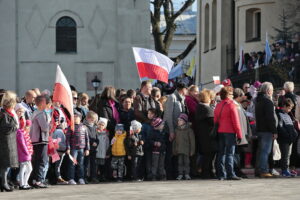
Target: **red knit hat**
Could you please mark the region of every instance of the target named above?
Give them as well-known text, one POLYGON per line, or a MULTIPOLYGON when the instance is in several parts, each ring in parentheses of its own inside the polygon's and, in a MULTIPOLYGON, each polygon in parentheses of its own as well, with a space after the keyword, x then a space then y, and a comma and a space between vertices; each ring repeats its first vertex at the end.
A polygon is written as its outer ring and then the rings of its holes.
POLYGON ((161 118, 154 118, 151 123, 152 126, 156 128, 156 127, 160 126, 163 121, 161 118))

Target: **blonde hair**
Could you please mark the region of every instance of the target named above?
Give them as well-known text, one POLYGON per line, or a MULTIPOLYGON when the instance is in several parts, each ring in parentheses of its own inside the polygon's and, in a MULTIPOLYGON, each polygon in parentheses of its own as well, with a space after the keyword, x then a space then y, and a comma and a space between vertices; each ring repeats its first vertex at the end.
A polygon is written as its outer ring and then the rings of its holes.
POLYGON ((97 123, 98 119, 98 114, 93 111, 89 111, 88 113, 87 111, 87 118, 91 118, 95 120, 97 123))
POLYGON ((289 82, 285 82, 283 87, 286 92, 293 92, 294 90, 294 83, 292 82, 287 81, 289 82))
POLYGON ((79 98, 81 99, 79 100, 85 99, 89 99, 89 97, 87 93, 80 93, 79 98))
POLYGON ((15 106, 17 102, 16 99, 17 97, 15 93, 11 91, 6 91, 3 96, 1 103, 1 106, 5 109, 13 109, 15 106))
POLYGON ((211 98, 212 96, 210 91, 206 89, 203 89, 199 94, 199 101, 202 103, 209 103, 211 102, 211 98))

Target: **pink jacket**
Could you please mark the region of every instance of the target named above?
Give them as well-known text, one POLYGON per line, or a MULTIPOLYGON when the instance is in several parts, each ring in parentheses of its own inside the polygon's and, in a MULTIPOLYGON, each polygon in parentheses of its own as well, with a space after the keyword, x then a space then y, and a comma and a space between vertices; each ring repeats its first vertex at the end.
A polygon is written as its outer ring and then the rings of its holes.
POLYGON ((32 151, 32 146, 29 135, 28 133, 21 129, 18 129, 17 134, 17 142, 18 158, 19 162, 22 162, 31 161, 33 150, 32 151))
POLYGON ((214 112, 214 120, 215 124, 216 122, 219 117, 222 107, 225 102, 227 103, 224 107, 219 120, 219 125, 218 132, 221 133, 234 133, 236 134, 238 139, 241 139, 242 137, 242 133, 239 118, 238 112, 236 106, 233 101, 234 100, 227 99, 223 100, 219 103, 219 105, 218 103, 214 112))

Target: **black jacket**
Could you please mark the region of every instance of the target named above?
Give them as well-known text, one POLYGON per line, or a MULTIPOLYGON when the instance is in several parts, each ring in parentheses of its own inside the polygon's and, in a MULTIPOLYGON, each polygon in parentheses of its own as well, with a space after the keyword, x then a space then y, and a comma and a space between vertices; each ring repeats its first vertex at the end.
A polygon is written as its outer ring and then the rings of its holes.
POLYGON ((85 120, 83 123, 87 128, 89 138, 90 148, 91 151, 96 151, 97 147, 98 146, 93 146, 93 143, 96 143, 97 145, 99 144, 99 140, 97 138, 96 126, 93 126, 89 125, 87 121, 85 120))
POLYGON ((126 151, 127 155, 132 156, 142 156, 144 155, 143 146, 141 143, 142 139, 142 135, 140 134, 135 134, 137 133, 130 135, 127 139, 126 137, 125 143, 126 151))
POLYGON ((161 131, 153 129, 152 132, 149 137, 149 142, 150 148, 152 152, 157 152, 162 153, 166 152, 166 144, 169 137, 169 135, 166 130, 167 129, 164 129, 161 131), (160 147, 154 146, 155 141, 156 142, 160 142, 161 144, 161 146, 160 147))
POLYGON ((294 127, 292 120, 288 113, 286 113, 280 109, 279 108, 276 112, 279 121, 277 129, 278 131, 278 142, 281 143, 291 143, 295 142, 298 136, 298 134, 294 127))
POLYGON ((124 128, 127 133, 129 133, 130 129, 131 121, 135 120, 135 117, 133 108, 128 111, 123 110, 125 109, 120 109, 120 123, 124 124, 124 128))
POLYGON ((267 95, 262 93, 258 93, 256 100, 255 114, 256 118, 256 128, 257 132, 269 132, 273 134, 277 134, 277 117, 275 113, 274 107, 274 103, 273 102, 267 95))

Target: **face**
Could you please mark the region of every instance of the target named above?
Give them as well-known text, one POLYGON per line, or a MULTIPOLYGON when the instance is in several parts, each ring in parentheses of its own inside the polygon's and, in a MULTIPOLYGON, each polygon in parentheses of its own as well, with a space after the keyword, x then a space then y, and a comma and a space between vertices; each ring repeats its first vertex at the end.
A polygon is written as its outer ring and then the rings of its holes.
POLYGON ((81 118, 79 116, 75 115, 74 118, 74 123, 76 124, 80 124, 81 120, 81 118))
POLYGON ((149 120, 150 119, 152 119, 156 116, 155 115, 153 112, 149 111, 148 112, 147 116, 149 120))
POLYGON ((282 110, 286 113, 290 113, 293 107, 290 106, 286 107, 288 106, 283 106, 282 110))
POLYGON ((159 130, 161 130, 159 131, 163 130, 164 126, 164 122, 162 122, 159 126, 154 129, 159 130))
POLYGON ((243 89, 244 92, 247 93, 250 87, 250 85, 248 84, 244 84, 243 89))
POLYGON ((88 105, 89 98, 82 98, 81 101, 81 105, 84 106, 88 105))
POLYGON ((104 130, 105 129, 105 125, 103 123, 99 123, 98 126, 99 131, 100 130, 104 130))
POLYGON ((74 105, 76 105, 78 100, 78 96, 76 92, 72 92, 73 102, 74 105))
POLYGON ((43 99, 40 104, 39 107, 41 110, 46 110, 47 108, 46 100, 44 99, 43 99))
POLYGON ((116 130, 116 134, 122 135, 121 134, 124 132, 121 130, 116 130))
POLYGON ((149 83, 145 85, 142 90, 143 92, 143 94, 147 95, 151 95, 152 88, 152 84, 150 83, 149 83))
POLYGON ((130 109, 132 105, 132 100, 130 98, 126 98, 126 100, 125 98, 122 104, 123 108, 126 109, 130 109))
POLYGON ((178 120, 178 126, 182 126, 186 124, 186 122, 180 118, 178 120))
POLYGON ((30 95, 26 96, 26 102, 32 104, 33 104, 36 97, 36 93, 35 92, 31 92, 30 95))
POLYGON ((193 91, 190 91, 189 94, 195 98, 198 98, 199 94, 199 89, 198 88, 193 91))
POLYGON ((26 126, 25 129, 25 130, 28 134, 30 131, 30 126, 26 126))
POLYGON ((229 99, 233 99, 233 93, 234 92, 230 91, 228 97, 229 99))
POLYGON ((91 124, 95 123, 96 119, 92 117, 87 117, 86 119, 89 124, 91 124))
POLYGON ((159 91, 157 91, 154 97, 153 96, 154 100, 158 101, 161 97, 161 92, 159 91))
POLYGON ((23 108, 21 108, 17 110, 16 113, 18 117, 20 117, 24 115, 25 111, 23 108))

